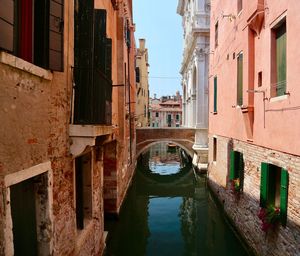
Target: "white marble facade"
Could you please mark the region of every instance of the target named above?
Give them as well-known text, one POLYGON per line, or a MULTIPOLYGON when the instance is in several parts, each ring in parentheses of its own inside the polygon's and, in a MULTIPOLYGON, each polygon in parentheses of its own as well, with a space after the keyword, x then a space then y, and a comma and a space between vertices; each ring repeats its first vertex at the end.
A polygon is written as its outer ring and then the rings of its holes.
POLYGON ((210 0, 179 0, 178 2, 177 13, 182 16, 182 24, 184 32, 184 46, 182 66, 180 72, 182 75, 183 99, 183 113, 182 126, 191 128, 195 128, 195 142, 193 148, 195 151, 193 162, 197 166, 202 170, 207 168, 208 140, 208 76, 209 54, 209 39, 210 17, 210 0))

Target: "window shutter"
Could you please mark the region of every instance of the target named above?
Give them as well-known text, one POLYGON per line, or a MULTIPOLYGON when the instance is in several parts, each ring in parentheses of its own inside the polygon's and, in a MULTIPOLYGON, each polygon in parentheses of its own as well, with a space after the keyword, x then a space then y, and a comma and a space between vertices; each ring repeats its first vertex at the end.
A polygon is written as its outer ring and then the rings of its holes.
POLYGON ((93 1, 85 1, 77 1, 75 2, 78 8, 75 9, 74 20, 74 30, 75 34, 74 47, 74 60, 75 66, 74 70, 75 90, 74 117, 74 122, 77 124, 91 124, 93 120, 92 119, 92 113, 93 107, 91 101, 92 96, 93 92, 92 90, 93 86, 93 65, 94 67, 93 51, 92 51, 94 43, 93 18, 94 16, 93 1))
POLYGON ((230 154, 230 172, 229 179, 232 180, 235 178, 236 161, 236 153, 235 151, 231 151, 230 154))
POLYGON ((0 49, 3 49, 10 52, 13 52, 14 48, 13 35, 14 37, 14 1, 12 0, 1 0, 0 3, 1 8, 0 9, 0 49))
POLYGON ((260 206, 262 207, 266 207, 267 205, 268 189, 269 171, 270 170, 269 165, 268 163, 261 163, 261 176, 260 193, 260 206))
POLYGON ((239 156, 238 160, 239 162, 238 164, 239 168, 238 168, 239 170, 237 176, 239 177, 240 183, 240 188, 243 189, 244 179, 244 163, 243 154, 239 152, 239 156))
POLYGON ((286 226, 287 218, 288 199, 288 190, 289 176, 288 171, 282 168, 281 173, 281 179, 280 198, 280 214, 281 222, 283 226, 286 226))
POLYGON ((237 59, 237 105, 239 106, 243 105, 243 55, 244 54, 240 53, 237 59))
POLYGON ((64 0, 50 0, 49 27, 49 69, 56 71, 63 71, 63 53, 64 55, 63 46, 63 36, 64 28, 63 24, 64 24, 63 14, 64 10, 63 5, 64 0))
POLYGON ((75 159, 76 180, 76 218, 77 228, 79 229, 83 229, 84 227, 84 212, 83 207, 84 209, 83 202, 83 187, 82 162, 82 158, 80 157, 75 159))
POLYGON ((112 79, 112 39, 108 38, 106 38, 106 46, 105 53, 106 51, 105 58, 105 74, 107 79, 110 80, 112 79))
POLYGON ((214 112, 217 112, 217 77, 214 77, 214 112))
POLYGON ((286 91, 286 22, 284 22, 276 31, 276 55, 277 75, 277 96, 283 95, 286 91))
POLYGON ((106 47, 107 43, 106 34, 106 19, 107 13, 106 15, 106 10, 102 9, 95 9, 94 11, 95 15, 94 22, 94 62, 95 68, 102 72, 102 75, 106 75, 106 47))

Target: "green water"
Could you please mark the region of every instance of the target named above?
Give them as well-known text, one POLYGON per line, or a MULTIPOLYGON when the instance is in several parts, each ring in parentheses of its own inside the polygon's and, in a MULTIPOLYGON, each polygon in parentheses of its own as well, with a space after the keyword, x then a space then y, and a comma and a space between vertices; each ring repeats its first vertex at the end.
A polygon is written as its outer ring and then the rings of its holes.
POLYGON ((178 152, 168 152, 163 148, 167 145, 162 145, 151 150, 140 158, 133 182, 123 206, 118 220, 106 219, 105 228, 109 232, 105 256, 141 256, 145 255, 154 256, 173 256, 180 255, 184 256, 203 255, 211 256, 226 255, 235 255, 239 256, 248 255, 243 247, 223 217, 206 185, 206 177, 195 176, 190 164, 182 158, 178 152))

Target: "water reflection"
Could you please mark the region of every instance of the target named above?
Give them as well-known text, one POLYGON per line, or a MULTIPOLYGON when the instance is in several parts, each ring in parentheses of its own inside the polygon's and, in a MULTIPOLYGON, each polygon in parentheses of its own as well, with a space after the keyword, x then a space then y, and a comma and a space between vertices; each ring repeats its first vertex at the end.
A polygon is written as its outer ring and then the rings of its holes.
POLYGON ((203 176, 196 179, 188 157, 183 151, 177 148, 171 152, 167 144, 160 144, 153 147, 139 159, 135 177, 131 188, 125 201, 118 220, 106 220, 106 228, 109 233, 106 255, 134 256, 151 255, 173 255, 247 255, 242 246, 222 217, 217 208, 214 201, 206 187, 206 181, 203 176))

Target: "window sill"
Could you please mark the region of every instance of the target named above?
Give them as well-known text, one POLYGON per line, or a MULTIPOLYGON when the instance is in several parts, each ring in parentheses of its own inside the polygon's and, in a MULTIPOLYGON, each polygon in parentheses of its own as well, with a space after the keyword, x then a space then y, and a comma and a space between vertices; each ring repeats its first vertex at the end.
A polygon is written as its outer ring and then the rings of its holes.
POLYGON ((69 131, 69 135, 71 139, 71 144, 70 149, 72 156, 76 156, 80 154, 85 150, 87 146, 95 146, 96 144, 96 138, 99 136, 108 135, 112 134, 114 130, 113 126, 101 125, 78 125, 70 124, 69 131))
POLYGON ((283 96, 278 96, 271 98, 270 97, 270 102, 275 102, 282 101, 288 99, 288 96, 290 95, 281 95, 283 96))
POLYGON ((15 56, 6 52, 2 51, 0 51, 0 63, 1 63, 23 71, 31 74, 44 79, 47 80, 51 81, 53 77, 53 74, 49 71, 35 65, 15 56))
POLYGON ((218 114, 218 112, 212 112, 213 116, 214 115, 218 114))

